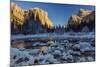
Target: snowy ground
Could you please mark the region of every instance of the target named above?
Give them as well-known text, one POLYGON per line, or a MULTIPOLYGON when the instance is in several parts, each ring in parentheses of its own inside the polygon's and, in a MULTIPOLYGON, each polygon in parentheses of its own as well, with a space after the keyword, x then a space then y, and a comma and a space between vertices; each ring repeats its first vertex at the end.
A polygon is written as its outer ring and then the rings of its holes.
MULTIPOLYGON (((22 47, 20 48, 16 48, 12 47, 11 50, 11 66, 21 66, 34 65, 47 64, 51 64, 66 63, 82 62, 86 62, 95 61, 95 40, 96 39, 92 38, 88 40, 85 39, 75 40, 73 38, 69 40, 67 39, 61 40, 63 39, 59 40, 50 40, 45 42, 39 41, 33 42, 31 43, 31 47, 36 47, 35 48, 26 48, 27 47, 23 48, 22 47), (41 48, 36 48, 37 47, 39 47, 41 48)), ((87 35, 90 37, 92 36, 90 35, 94 36, 93 32, 92 34, 86 34, 87 35)), ((82 35, 83 34, 80 34, 80 38, 82 35)), ((85 36, 85 34, 83 35, 85 36)))
POLYGON ((80 32, 76 33, 70 32, 66 33, 44 33, 40 34, 28 35, 13 35, 11 36, 11 40, 15 40, 26 39, 32 39, 35 38, 33 39, 39 38, 43 38, 41 39, 45 38, 43 39, 50 38, 51 36, 52 39, 61 38, 94 38, 95 36, 94 37, 95 33, 93 32, 87 32, 89 33, 80 32))

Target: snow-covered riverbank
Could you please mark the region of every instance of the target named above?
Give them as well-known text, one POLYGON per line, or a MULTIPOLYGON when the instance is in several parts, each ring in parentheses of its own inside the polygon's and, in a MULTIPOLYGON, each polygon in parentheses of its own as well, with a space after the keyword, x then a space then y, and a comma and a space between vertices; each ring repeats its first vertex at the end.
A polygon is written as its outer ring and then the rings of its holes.
POLYGON ((84 62, 93 61, 95 60, 95 40, 93 39, 88 40, 88 41, 83 39, 82 41, 82 39, 77 41, 73 40, 73 39, 69 41, 70 40, 65 39, 67 40, 60 40, 54 41, 52 40, 44 43, 40 42, 33 42, 32 47, 38 46, 40 45, 44 47, 31 49, 21 48, 11 48, 11 66, 16 66, 31 65, 46 64, 51 64, 66 63, 80 62, 84 62), (43 45, 48 45, 49 43, 49 46, 45 46, 43 45))
POLYGON ((65 33, 44 33, 40 34, 28 35, 11 35, 11 40, 15 40, 28 39, 38 39, 36 38, 41 39, 45 39, 49 38, 56 39, 70 39, 68 38, 78 39, 91 38, 95 38, 94 34, 95 36, 95 33, 93 32, 87 32, 89 33, 81 32, 69 32, 65 33))

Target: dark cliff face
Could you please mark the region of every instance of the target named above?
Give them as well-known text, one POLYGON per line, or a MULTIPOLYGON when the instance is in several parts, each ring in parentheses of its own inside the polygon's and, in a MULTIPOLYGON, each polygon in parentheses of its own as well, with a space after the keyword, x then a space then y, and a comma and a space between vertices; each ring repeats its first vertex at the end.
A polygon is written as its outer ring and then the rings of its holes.
POLYGON ((44 32, 43 30, 44 28, 47 29, 45 28, 50 29, 53 27, 53 23, 51 21, 48 16, 48 13, 45 11, 39 8, 34 8, 27 10, 22 9, 18 6, 16 4, 12 3, 11 6, 12 7, 11 10, 11 33, 14 34, 23 34, 23 33, 27 34, 31 34, 35 33, 44 32))
POLYGON ((91 14, 88 15, 82 19, 82 22, 80 26, 82 27, 87 26, 89 29, 89 31, 94 32, 95 30, 95 11, 92 11, 91 14))
POLYGON ((95 11, 90 11, 82 9, 81 9, 77 15, 72 15, 69 20, 68 23, 67 27, 68 31, 81 32, 90 32, 95 31, 95 11))
POLYGON ((26 17, 25 22, 23 26, 23 33, 34 33, 32 34, 36 33, 40 33, 45 32, 46 29, 51 29, 53 26, 53 24, 48 17, 48 13, 45 11, 39 8, 33 8, 31 9, 27 11, 26 10, 26 14, 25 19, 26 17))

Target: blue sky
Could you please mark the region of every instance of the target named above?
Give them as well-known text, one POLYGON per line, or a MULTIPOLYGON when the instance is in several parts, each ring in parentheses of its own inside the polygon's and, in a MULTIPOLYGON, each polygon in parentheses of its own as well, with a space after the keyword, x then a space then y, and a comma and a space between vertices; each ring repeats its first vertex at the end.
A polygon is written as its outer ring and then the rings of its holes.
POLYGON ((19 6, 24 9, 34 8, 37 7, 42 9, 48 12, 49 17, 51 21, 52 21, 54 25, 60 25, 58 24, 63 25, 67 24, 68 20, 71 15, 76 14, 78 13, 79 9, 83 8, 84 9, 91 10, 95 10, 95 7, 94 6, 86 5, 80 5, 66 4, 57 4, 51 3, 53 4, 49 3, 44 3, 34 2, 20 1, 12 1, 15 3, 19 6))

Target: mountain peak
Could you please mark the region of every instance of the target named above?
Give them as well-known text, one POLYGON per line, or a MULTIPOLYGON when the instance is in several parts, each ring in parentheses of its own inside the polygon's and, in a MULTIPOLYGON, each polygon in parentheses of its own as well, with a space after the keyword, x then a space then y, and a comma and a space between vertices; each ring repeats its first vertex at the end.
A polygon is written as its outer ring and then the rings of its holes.
POLYGON ((89 27, 90 30, 94 29, 95 25, 95 12, 90 10, 80 9, 78 13, 79 14, 73 15, 71 16, 68 21, 68 25, 67 26, 69 30, 78 31, 80 31, 82 27, 86 26, 89 27), (92 25, 92 29, 91 27, 92 25))
POLYGON ((78 13, 79 16, 82 17, 83 17, 90 14, 92 11, 84 9, 81 8, 78 13))
POLYGON ((49 28, 53 26, 53 24, 49 18, 48 15, 48 13, 42 9, 37 7, 33 8, 32 8, 29 10, 33 16, 33 17, 35 21, 39 21, 42 25, 45 25, 49 28))
MULTIPOLYGON (((41 31, 41 28, 44 27, 50 29, 53 27, 53 24, 51 20, 49 19, 48 12, 42 9, 37 7, 31 8, 26 10, 21 8, 18 6, 16 5, 18 4, 12 3, 11 4, 11 20, 12 28, 15 32, 15 30, 19 30, 19 32, 22 28, 23 27, 28 29, 28 28, 32 29, 36 27, 37 26, 39 26, 39 30, 41 31)), ((33 29, 32 31, 34 31, 33 29)))

